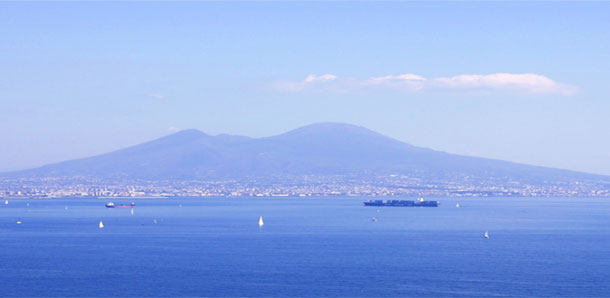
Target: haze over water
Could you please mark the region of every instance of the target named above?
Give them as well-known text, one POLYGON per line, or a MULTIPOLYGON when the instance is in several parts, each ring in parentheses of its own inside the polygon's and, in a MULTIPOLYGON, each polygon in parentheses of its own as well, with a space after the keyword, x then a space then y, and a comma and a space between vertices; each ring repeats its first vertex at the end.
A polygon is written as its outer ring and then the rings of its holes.
MULTIPOLYGON (((441 203, 440 208, 388 208, 364 207, 360 198, 172 198, 168 199, 139 199, 133 216, 128 209, 107 209, 103 199, 9 200, 9 205, 0 205, 0 282, 0 296, 7 297, 228 297, 474 297, 506 296, 529 297, 610 297, 609 273, 610 263, 610 204, 603 198, 437 198, 441 203), (257 224, 259 216, 264 216, 265 225, 260 229, 257 224), (98 229, 98 220, 103 220, 106 228, 98 229), (483 239, 484 231, 489 231, 490 239, 483 239)), ((130 200, 114 200, 118 204, 128 204, 130 200)))

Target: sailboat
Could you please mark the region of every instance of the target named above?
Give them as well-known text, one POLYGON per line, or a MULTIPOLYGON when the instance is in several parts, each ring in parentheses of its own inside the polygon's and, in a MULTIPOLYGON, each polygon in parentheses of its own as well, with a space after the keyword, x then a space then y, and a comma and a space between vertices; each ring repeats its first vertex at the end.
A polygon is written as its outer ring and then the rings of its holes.
POLYGON ((484 233, 484 238, 487 239, 489 238, 489 235, 487 231, 484 233))
POLYGON ((5 200, 4 203, 6 205, 10 204, 9 203, 8 200, 5 200))
POLYGON ((158 223, 156 219, 153 219, 153 224, 157 224, 158 223))
POLYGON ((134 209, 131 209, 130 214, 133 215, 134 215, 134 209))
POLYGON ((100 220, 98 224, 98 226, 100 229, 105 227, 104 226, 104 225, 102 221, 100 220))
POLYGON ((259 227, 262 227, 264 224, 263 218, 264 217, 260 216, 258 222, 259 227))
POLYGON ((458 203, 456 203, 456 208, 459 208, 460 206, 460 204, 458 203))

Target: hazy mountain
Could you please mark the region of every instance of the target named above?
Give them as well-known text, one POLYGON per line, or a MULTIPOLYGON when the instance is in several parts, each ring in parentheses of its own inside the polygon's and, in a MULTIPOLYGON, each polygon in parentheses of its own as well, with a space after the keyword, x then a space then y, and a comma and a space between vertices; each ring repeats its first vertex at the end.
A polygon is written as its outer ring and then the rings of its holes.
POLYGON ((368 176, 392 174, 401 174, 417 177, 473 177, 541 183, 548 181, 570 181, 582 179, 600 181, 610 181, 610 177, 520 164, 496 160, 456 155, 413 146, 385 136, 362 127, 346 124, 322 123, 302 127, 277 136, 260 138, 226 135, 211 136, 197 130, 186 130, 149 142, 101 155, 53 164, 34 169, 3 174, 13 177, 50 177, 83 176, 111 179, 131 178, 157 180, 246 178, 285 175, 325 175, 334 174, 355 176, 368 176))

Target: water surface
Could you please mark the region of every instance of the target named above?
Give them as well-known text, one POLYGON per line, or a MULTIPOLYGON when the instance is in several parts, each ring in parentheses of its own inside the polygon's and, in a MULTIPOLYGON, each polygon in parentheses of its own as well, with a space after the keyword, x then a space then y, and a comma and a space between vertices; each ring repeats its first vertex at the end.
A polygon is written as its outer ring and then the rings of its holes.
MULTIPOLYGON (((610 200, 602 198, 437 198, 443 204, 438 208, 363 207, 361 198, 170 198, 166 199, 136 199, 137 206, 132 216, 129 209, 110 209, 103 207, 107 200, 95 199, 47 199, 9 200, 9 205, 0 205, 0 296, 9 297, 363 297, 610 297, 610 200), (264 216, 265 225, 260 229, 257 224, 259 216, 264 216), (490 239, 483 239, 484 231, 489 231, 490 239), (102 219, 106 228, 97 228, 102 219)), ((113 200, 118 204, 127 204, 132 200, 113 200)))

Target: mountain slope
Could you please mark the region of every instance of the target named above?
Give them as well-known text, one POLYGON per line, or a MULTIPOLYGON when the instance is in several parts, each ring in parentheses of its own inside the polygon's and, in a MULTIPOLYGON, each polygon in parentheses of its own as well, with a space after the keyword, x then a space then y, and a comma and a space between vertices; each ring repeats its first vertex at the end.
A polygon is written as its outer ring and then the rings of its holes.
POLYGON ((413 146, 358 126, 334 123, 321 123, 303 127, 275 136, 255 139, 246 137, 225 135, 211 136, 196 130, 186 130, 149 142, 97 156, 53 164, 34 169, 4 174, 13 177, 59 177, 82 176, 107 179, 187 180, 240 179, 289 175, 336 175, 367 176, 399 174, 422 178, 439 177, 448 179, 458 177, 477 177, 510 181, 524 181, 536 183, 545 183, 549 181, 569 181, 581 179, 610 181, 610 177, 520 164, 496 160, 456 155, 413 146))

